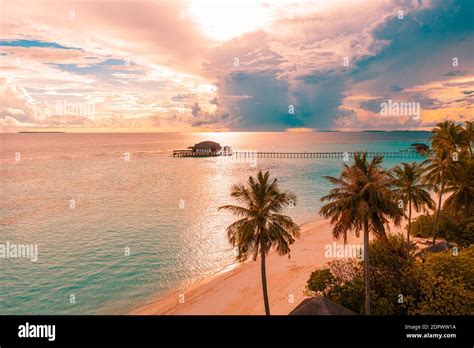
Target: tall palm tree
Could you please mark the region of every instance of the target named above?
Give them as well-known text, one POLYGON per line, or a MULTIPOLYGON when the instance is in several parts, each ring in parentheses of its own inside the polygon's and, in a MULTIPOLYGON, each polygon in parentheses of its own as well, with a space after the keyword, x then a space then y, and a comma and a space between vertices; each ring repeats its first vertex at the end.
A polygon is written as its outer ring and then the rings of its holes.
POLYGON ((468 148, 471 159, 473 157, 472 144, 473 142, 474 144, 474 122, 472 121, 465 121, 464 124, 463 131, 464 135, 468 142, 468 148))
POLYGON ((435 245, 440 212, 442 203, 442 197, 445 190, 446 182, 451 179, 453 173, 455 168, 454 162, 448 150, 446 149, 440 148, 426 160, 423 165, 425 166, 425 180, 438 194, 438 201, 433 230, 433 243, 435 245))
POLYGON ((397 199, 402 200, 404 212, 408 209, 408 214, 407 218, 408 222, 407 235, 407 260, 409 257, 412 210, 412 206, 417 213, 426 206, 430 209, 434 209, 435 205, 428 191, 428 186, 423 180, 423 167, 415 162, 411 163, 403 163, 395 167, 390 171, 393 178, 394 191, 397 199))
POLYGON ((227 236, 229 241, 238 251, 237 260, 243 262, 251 256, 255 262, 259 254, 261 258, 261 274, 265 311, 266 315, 270 315, 270 311, 267 287, 265 258, 273 247, 282 255, 290 254, 290 246, 299 236, 300 227, 294 223, 290 217, 282 214, 285 208, 296 203, 296 196, 289 192, 281 192, 278 186, 277 179, 271 180, 269 172, 263 173, 259 171, 256 178, 249 177, 247 185, 240 184, 232 186, 231 195, 242 205, 227 205, 219 207, 219 210, 227 210, 240 218, 227 227, 227 236))
POLYGON ((456 124, 452 121, 444 121, 446 122, 438 123, 437 126, 431 131, 432 133, 431 140, 433 149, 436 151, 446 150, 450 153, 457 152, 461 152, 468 149, 469 145, 469 141, 466 137, 466 133, 463 129, 461 125, 456 124))
POLYGON ((446 188, 445 192, 450 192, 451 194, 446 200, 444 204, 445 208, 462 211, 469 216, 474 212, 474 159, 463 159, 455 164, 455 169, 452 173, 451 178, 447 180, 446 188))
POLYGON ((370 292, 368 247, 369 243, 369 233, 373 233, 376 237, 386 239, 386 229, 391 218, 398 227, 403 214, 398 206, 391 187, 391 179, 385 170, 381 167, 382 157, 376 155, 371 161, 367 161, 367 153, 354 154, 354 163, 350 166, 345 164, 342 172, 339 178, 328 176, 324 177, 331 182, 335 187, 330 190, 328 195, 322 197, 320 201, 327 202, 320 210, 320 214, 325 218, 329 218, 333 227, 333 237, 338 238, 343 237, 346 243, 348 231, 354 231, 358 238, 362 230, 364 235, 365 314, 370 315, 370 292))

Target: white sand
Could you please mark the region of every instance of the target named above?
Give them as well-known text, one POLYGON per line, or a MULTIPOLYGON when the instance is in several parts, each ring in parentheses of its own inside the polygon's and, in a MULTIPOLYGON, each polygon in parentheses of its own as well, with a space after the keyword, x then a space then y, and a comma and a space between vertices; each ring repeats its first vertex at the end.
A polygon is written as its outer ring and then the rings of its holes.
MULTIPOLYGON (((171 314, 212 315, 216 314, 255 315, 264 314, 264 310, 260 270, 260 257, 255 262, 251 261, 244 263, 231 270, 196 283, 184 291, 178 291, 157 299, 131 313, 140 315, 145 314, 171 314)), ((325 246, 334 242, 329 221, 321 220, 307 224, 302 227, 301 236, 291 247, 291 258, 284 256, 279 256, 276 252, 272 252, 267 259, 267 280, 271 314, 287 314, 293 309, 305 298, 304 293, 306 283, 311 273, 331 259, 325 257, 325 246)), ((348 243, 363 244, 362 238, 348 237, 348 243)), ((341 239, 338 244, 344 243, 341 239)))

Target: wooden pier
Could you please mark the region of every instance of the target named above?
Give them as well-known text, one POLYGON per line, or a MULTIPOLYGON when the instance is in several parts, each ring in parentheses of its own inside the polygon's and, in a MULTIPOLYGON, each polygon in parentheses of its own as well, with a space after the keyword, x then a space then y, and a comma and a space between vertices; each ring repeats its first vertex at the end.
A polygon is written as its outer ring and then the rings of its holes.
POLYGON ((222 155, 218 153, 200 152, 196 152, 185 150, 174 150, 172 156, 175 157, 217 157, 222 155))
MULTIPOLYGON (((353 158, 355 153, 362 153, 360 152, 270 152, 248 151, 233 151, 233 156, 241 158, 346 158, 353 158)), ((425 157, 417 152, 405 152, 399 151, 397 152, 366 152, 368 157, 381 156, 385 158, 420 158, 425 157)))

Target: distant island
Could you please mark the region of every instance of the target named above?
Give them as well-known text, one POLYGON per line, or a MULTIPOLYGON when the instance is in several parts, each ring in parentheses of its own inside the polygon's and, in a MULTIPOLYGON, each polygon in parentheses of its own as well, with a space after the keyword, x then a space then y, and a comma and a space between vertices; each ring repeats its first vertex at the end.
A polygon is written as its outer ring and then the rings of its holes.
POLYGON ((411 132, 417 132, 428 133, 431 131, 423 130, 365 130, 361 132, 376 132, 374 133, 383 132, 388 132, 393 133, 404 132, 402 133, 411 132))
POLYGON ((388 132, 417 132, 430 133, 430 131, 426 130, 392 130, 388 132))

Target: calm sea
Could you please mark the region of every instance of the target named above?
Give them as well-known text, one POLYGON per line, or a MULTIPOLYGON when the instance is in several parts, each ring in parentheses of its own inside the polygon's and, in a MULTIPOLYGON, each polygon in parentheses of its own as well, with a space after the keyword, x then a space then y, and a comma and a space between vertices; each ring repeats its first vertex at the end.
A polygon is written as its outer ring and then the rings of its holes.
MULTIPOLYGON (((234 261, 234 252, 226 240, 225 229, 233 217, 216 210, 221 205, 230 203, 229 192, 232 185, 244 181, 260 169, 268 170, 279 179, 281 188, 293 191, 298 197, 297 206, 287 211, 299 224, 318 218, 319 198, 329 190, 323 175, 339 175, 343 159, 258 159, 256 164, 235 161, 228 158, 171 158, 171 150, 187 147, 204 140, 211 140, 243 150, 274 151, 396 151, 407 148, 413 142, 428 142, 429 132, 395 132, 389 133, 239 133, 135 134, 0 134, 0 244, 33 244, 38 246, 38 260, 34 262, 25 258, 0 258, 0 314, 123 314, 153 297, 180 288, 232 265, 234 261)), ((392 166, 402 160, 389 158, 384 165, 392 166)))

